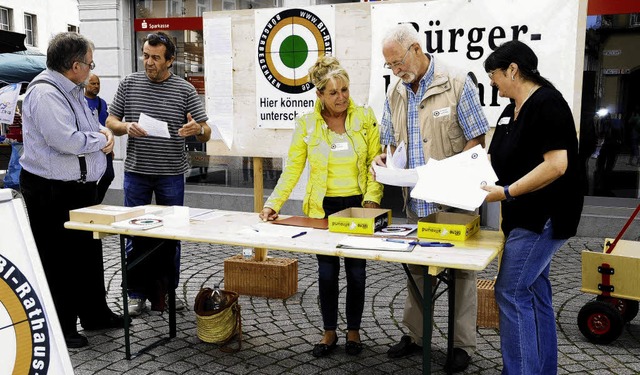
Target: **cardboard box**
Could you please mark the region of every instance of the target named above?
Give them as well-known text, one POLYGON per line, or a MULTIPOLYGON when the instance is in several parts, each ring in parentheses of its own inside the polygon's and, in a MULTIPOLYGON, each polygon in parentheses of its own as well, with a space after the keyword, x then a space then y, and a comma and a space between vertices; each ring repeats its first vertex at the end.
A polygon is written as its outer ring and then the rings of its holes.
POLYGON ((124 220, 145 214, 145 209, 143 206, 133 207, 128 207, 105 205, 96 205, 88 207, 72 210, 69 213, 70 221, 82 222, 87 223, 108 225, 115 222, 124 220))
POLYGON ((298 289, 298 263, 297 259, 285 258, 268 258, 263 261, 257 261, 252 258, 245 258, 241 255, 237 255, 224 260, 224 289, 245 295, 285 299, 296 293, 298 289))
POLYGON ((486 328, 499 328, 499 316, 498 307, 495 298, 495 293, 494 289, 495 281, 491 280, 477 280, 477 298, 478 302, 477 309, 477 327, 486 328))
POLYGON ((371 235, 376 231, 380 230, 388 226, 392 222, 391 210, 387 209, 371 208, 348 208, 328 216, 329 231, 354 234, 367 234, 371 235))
POLYGON ((417 234, 419 238, 426 238, 442 240, 448 240, 461 241, 465 240, 477 232, 480 227, 480 219, 479 215, 447 212, 437 212, 419 220, 418 225, 418 232, 417 234))

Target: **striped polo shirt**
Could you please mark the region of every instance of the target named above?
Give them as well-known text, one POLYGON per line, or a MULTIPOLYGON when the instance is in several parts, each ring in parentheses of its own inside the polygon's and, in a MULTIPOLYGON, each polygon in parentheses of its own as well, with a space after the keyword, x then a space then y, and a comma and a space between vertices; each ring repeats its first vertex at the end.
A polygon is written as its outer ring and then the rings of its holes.
POLYGON ((141 113, 168 123, 170 138, 164 138, 151 136, 143 137, 129 137, 127 144, 127 154, 125 160, 125 171, 143 174, 164 175, 176 175, 186 173, 190 168, 185 147, 185 138, 178 135, 178 131, 187 121, 187 113, 191 113, 193 119, 197 122, 206 122, 208 118, 203 105, 194 87, 184 79, 171 74, 169 78, 162 82, 153 82, 148 79, 145 72, 136 72, 126 77, 121 81, 113 101, 108 108, 109 114, 128 122, 138 122, 141 113))

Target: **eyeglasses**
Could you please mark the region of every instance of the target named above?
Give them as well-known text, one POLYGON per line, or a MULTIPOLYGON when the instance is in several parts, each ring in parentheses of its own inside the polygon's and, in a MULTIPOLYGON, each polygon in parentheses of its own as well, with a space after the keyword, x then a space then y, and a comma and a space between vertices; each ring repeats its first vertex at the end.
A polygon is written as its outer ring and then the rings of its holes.
POLYGON ((85 61, 79 61, 79 60, 76 62, 84 64, 89 66, 90 70, 93 70, 95 67, 96 66, 94 61, 93 61, 89 63, 83 62, 85 61))
POLYGON ((384 63, 384 68, 389 69, 394 69, 400 66, 404 65, 406 59, 408 55, 408 53, 413 45, 410 45, 407 49, 403 58, 400 62, 388 63, 384 63))
POLYGON ((502 70, 498 68, 496 69, 495 69, 491 71, 490 71, 487 73, 490 80, 492 80, 492 78, 495 72, 499 70, 502 70))
POLYGON ((146 40, 150 40, 154 39, 159 40, 164 44, 169 44, 169 43, 168 39, 164 36, 160 34, 151 33, 146 36, 146 40))

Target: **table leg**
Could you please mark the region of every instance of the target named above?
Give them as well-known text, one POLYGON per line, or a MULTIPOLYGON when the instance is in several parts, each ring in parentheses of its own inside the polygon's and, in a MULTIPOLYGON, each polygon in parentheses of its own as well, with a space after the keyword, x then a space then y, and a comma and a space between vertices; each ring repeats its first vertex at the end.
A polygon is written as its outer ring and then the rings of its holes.
MULTIPOLYGON (((455 313, 455 273, 456 273, 455 269, 449 269, 448 274, 448 280, 447 284, 448 288, 448 328, 447 351, 447 363, 452 363, 453 357, 453 352, 455 313)), ((453 373, 447 370, 447 374, 453 373)))
POLYGON ((120 238, 121 258, 122 282, 123 310, 124 320, 124 327, 125 349, 125 356, 127 360, 131 360, 130 339, 130 328, 128 306, 128 283, 126 257, 126 245, 125 236, 121 234, 120 238))
POLYGON ((423 288, 425 292, 423 296, 423 371, 423 375, 431 374, 431 352, 432 330, 432 298, 433 294, 432 289, 432 276, 429 274, 427 266, 422 266, 424 279, 423 288))

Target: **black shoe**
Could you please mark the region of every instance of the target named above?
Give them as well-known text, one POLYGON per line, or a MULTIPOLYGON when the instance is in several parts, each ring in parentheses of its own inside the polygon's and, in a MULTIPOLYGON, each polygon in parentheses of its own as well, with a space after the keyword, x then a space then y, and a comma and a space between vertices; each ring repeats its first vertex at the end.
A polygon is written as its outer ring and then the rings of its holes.
POLYGON ((453 357, 451 363, 447 362, 445 365, 445 370, 452 373, 460 372, 466 369, 470 362, 470 357, 468 353, 464 350, 460 348, 453 348, 453 357))
POLYGON ((361 342, 351 341, 347 341, 345 345, 345 350, 346 354, 351 355, 357 355, 361 353, 363 349, 363 346, 361 342))
POLYGON ((408 335, 403 335, 400 342, 392 346, 387 352, 388 357, 393 358, 398 358, 406 356, 415 353, 422 348, 415 343, 414 343, 412 338, 408 335))
POLYGON ((330 344, 329 345, 321 343, 315 344, 313 349, 312 354, 315 357, 323 357, 328 355, 336 348, 338 339, 337 335, 336 334, 334 341, 330 344))
POLYGON ((69 334, 64 336, 67 348, 80 348, 84 347, 88 345, 88 339, 84 336, 76 332, 76 333, 69 334))
MULTIPOLYGON (((108 329, 123 328, 125 321, 123 316, 110 312, 107 318, 101 319, 95 321, 91 321, 81 322, 82 327, 87 331, 108 329)), ((131 323, 131 318, 129 318, 129 323, 131 323)))

